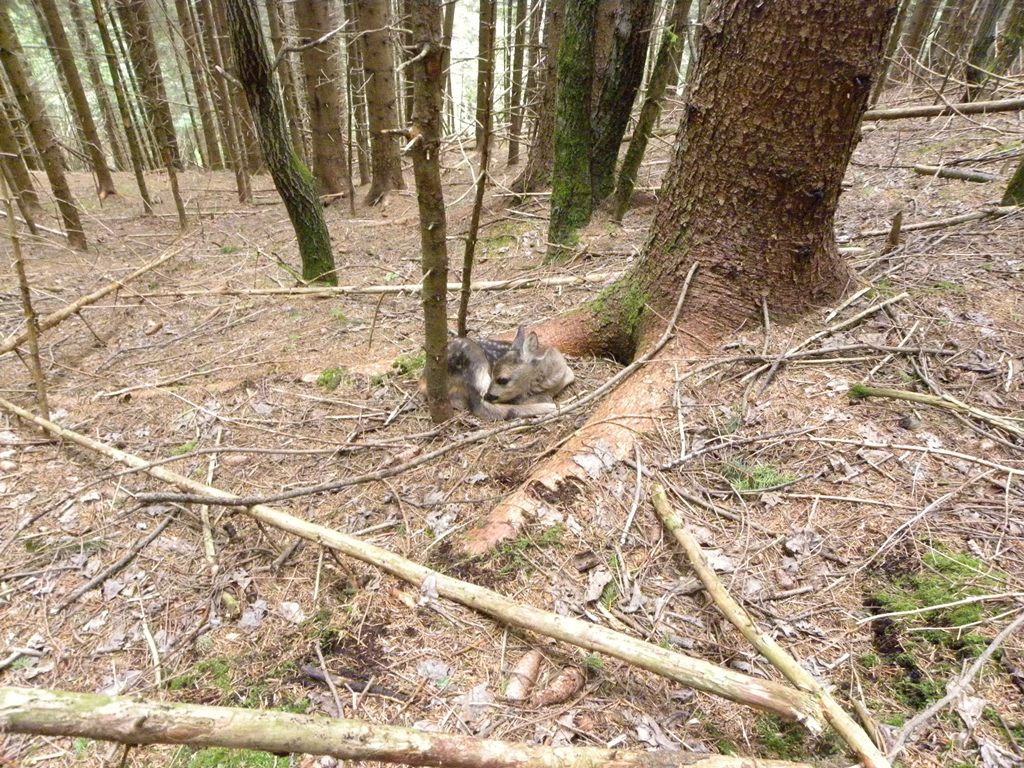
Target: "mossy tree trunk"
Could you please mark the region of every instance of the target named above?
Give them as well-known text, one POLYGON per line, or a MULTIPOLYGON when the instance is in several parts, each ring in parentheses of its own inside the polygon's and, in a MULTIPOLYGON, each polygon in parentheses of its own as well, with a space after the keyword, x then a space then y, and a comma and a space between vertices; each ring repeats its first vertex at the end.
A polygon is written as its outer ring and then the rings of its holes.
POLYGON ((146 0, 115 0, 127 40, 129 55, 139 80, 146 112, 161 154, 181 228, 187 228, 187 219, 183 201, 179 190, 176 167, 180 161, 173 121, 156 47, 152 38, 153 31, 147 7, 146 0))
POLYGON ((389 31, 390 17, 388 0, 356 0, 355 4, 362 41, 362 62, 365 75, 371 150, 371 187, 367 197, 367 204, 376 205, 390 189, 405 189, 398 146, 394 135, 385 132, 399 128, 395 68, 389 31))
POLYGON ((558 259, 569 253, 565 247, 573 244, 578 230, 589 222, 592 210, 590 167, 590 154, 592 139, 590 108, 594 58, 594 32, 598 2, 594 0, 567 0, 564 33, 559 54, 558 69, 558 90, 556 98, 551 209, 548 234, 548 259, 558 259))
POLYGON ((1022 159, 1009 183, 1005 193, 1002 199, 1002 205, 1007 206, 1013 205, 1020 206, 1024 206, 1024 159, 1022 159))
POLYGON ((298 157, 290 142, 282 100, 263 34, 256 0, 226 0, 226 8, 239 78, 252 113, 256 119, 256 130, 266 163, 296 232, 304 280, 337 284, 330 238, 314 179, 298 157))
POLYGON ((131 109, 121 76, 121 69, 100 0, 90 0, 94 19, 99 34, 119 113, 127 144, 132 167, 145 213, 152 214, 153 204, 149 194, 145 176, 145 159, 142 142, 132 117, 131 109))
POLYGON ((558 89, 558 60, 564 25, 564 10, 561 3, 549 0, 544 7, 544 27, 545 31, 543 72, 540 79, 539 94, 533 131, 533 140, 523 172, 509 185, 513 192, 527 194, 545 187, 550 183, 553 164, 557 93, 558 89))
POLYGON ((426 354, 424 374, 426 380, 428 408, 435 424, 451 418, 452 410, 447 395, 447 285, 448 259, 446 245, 446 211, 440 173, 440 143, 443 112, 443 82, 444 78, 441 18, 441 0, 422 0, 416 3, 411 18, 413 37, 413 57, 420 57, 412 64, 415 96, 409 134, 417 138, 411 149, 420 221, 426 354))
POLYGON ((61 215, 69 245, 76 249, 85 250, 87 245, 79 213, 67 181, 63 159, 40 93, 32 82, 24 63, 24 54, 8 14, 8 8, 0 3, 0 62, 27 124, 30 133, 38 151, 61 215))
POLYGON ((1005 6, 1005 0, 983 0, 980 10, 978 27, 968 55, 965 74, 966 86, 962 101, 968 102, 972 101, 980 94, 987 76, 987 71, 990 50, 995 39, 996 27, 997 22, 1005 6))
POLYGON ((1004 75, 1017 58, 1024 43, 1024 0, 1013 0, 1012 6, 1000 37, 1000 43, 997 54, 991 69, 996 75, 1004 75))
POLYGON ((654 0, 621 0, 619 11, 613 31, 613 48, 602 87, 600 98, 592 118, 593 142, 590 167, 592 191, 592 205, 596 206, 613 192, 614 186, 614 174, 620 147, 643 76, 655 4, 654 0))
POLYGON ((640 166, 644 156, 651 133, 660 115, 668 84, 675 74, 675 64, 681 53, 686 39, 685 30, 692 0, 673 0, 666 16, 666 21, 656 59, 647 88, 646 97, 619 173, 615 194, 613 219, 620 221, 628 208, 640 166))
MULTIPOLYGON (((303 68, 312 140, 312 170, 322 192, 329 203, 347 192, 347 160, 345 152, 344 104, 339 42, 336 36, 320 44, 300 50, 300 60, 303 68)), ((326 35, 338 26, 334 0, 296 0, 294 7, 299 44, 304 46, 326 35)))
POLYGON ((224 166, 218 132, 218 122, 213 106, 208 85, 206 60, 203 54, 201 41, 196 29, 188 0, 175 0, 176 11, 183 38, 188 68, 193 85, 209 167, 214 170, 222 170, 224 166))

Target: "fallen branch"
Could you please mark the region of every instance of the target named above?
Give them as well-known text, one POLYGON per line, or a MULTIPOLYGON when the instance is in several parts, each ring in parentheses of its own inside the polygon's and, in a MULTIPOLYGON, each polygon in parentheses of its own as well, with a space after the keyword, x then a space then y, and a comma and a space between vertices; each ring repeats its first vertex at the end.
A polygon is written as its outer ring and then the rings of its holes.
POLYGON ((654 507, 667 530, 672 533, 682 548, 696 574, 703 584, 708 595, 722 613, 760 653, 794 685, 812 695, 820 706, 827 721, 860 758, 863 765, 873 768, 889 768, 889 762, 868 735, 811 674, 806 671, 793 656, 770 637, 760 631, 746 611, 730 594, 705 561, 698 543, 684 527, 682 521, 672 508, 662 487, 657 486, 652 496, 654 507))
MULTIPOLYGON (((782 684, 759 679, 645 642, 607 628, 518 603, 491 590, 447 576, 367 542, 315 523, 311 523, 266 505, 259 504, 243 509, 245 513, 257 521, 332 549, 376 567, 417 586, 427 581, 438 596, 453 600, 506 624, 526 629, 583 648, 612 656, 687 686, 763 710, 800 723, 813 732, 820 732, 822 711, 809 695, 782 684)), ((125 465, 141 469, 153 477, 204 497, 228 500, 238 498, 224 491, 147 462, 143 459, 41 418, 0 397, 0 409, 38 426, 54 436, 96 452, 125 465)))
MULTIPOLYGON (((0 726, 4 732, 83 737, 127 744, 173 744, 333 756, 339 760, 376 761, 417 766, 444 766, 448 768, 600 768, 742 768, 753 764, 749 758, 662 751, 634 752, 594 747, 548 747, 433 732, 331 717, 192 704, 137 701, 129 698, 42 689, 0 687, 0 726)), ((756 760, 758 768, 797 768, 808 764, 771 760, 756 760)))
MULTIPOLYGON (((224 295, 230 296, 285 295, 307 296, 368 295, 407 294, 416 295, 422 291, 422 283, 389 285, 300 287, 286 288, 231 288, 225 287, 208 290, 148 292, 136 295, 146 298, 224 295)), ((511 290, 539 286, 552 286, 563 287, 608 282, 621 276, 622 272, 595 272, 580 276, 567 275, 548 277, 526 277, 476 282, 471 285, 472 291, 511 290)), ((453 292, 461 290, 461 283, 449 282, 446 290, 453 292)))
POLYGON ((1004 100, 981 101, 943 105, 928 105, 896 108, 874 109, 866 111, 863 117, 863 121, 881 121, 920 117, 934 117, 938 116, 980 114, 1024 110, 1024 97, 1004 100))
MULTIPOLYGON (((945 218, 903 225, 902 232, 942 228, 968 222, 992 218, 996 218, 1022 212, 1024 208, 1016 206, 994 206, 985 208, 981 210, 945 218)), ((858 232, 858 237, 866 237, 885 236, 889 234, 890 228, 881 229, 858 232)))
MULTIPOLYGON (((185 246, 182 245, 167 252, 158 259, 144 266, 121 279, 113 281, 107 285, 38 320, 38 331, 43 332, 52 328, 59 324, 69 317, 77 313, 84 307, 94 303, 118 289, 128 282, 163 264, 183 251, 185 246)), ((8 353, 26 341, 28 337, 27 330, 9 335, 0 346, 0 355, 8 353)))
POLYGON ((948 395, 942 396, 932 395, 903 390, 873 387, 862 384, 854 384, 849 389, 849 396, 856 399, 865 399, 871 397, 879 397, 904 400, 943 409, 970 416, 1024 439, 1024 428, 1014 419, 1000 416, 967 404, 948 395))
POLYGON ((921 165, 913 165, 912 170, 916 173, 923 175, 982 183, 998 181, 999 177, 993 174, 971 169, 954 168, 945 166, 921 165))

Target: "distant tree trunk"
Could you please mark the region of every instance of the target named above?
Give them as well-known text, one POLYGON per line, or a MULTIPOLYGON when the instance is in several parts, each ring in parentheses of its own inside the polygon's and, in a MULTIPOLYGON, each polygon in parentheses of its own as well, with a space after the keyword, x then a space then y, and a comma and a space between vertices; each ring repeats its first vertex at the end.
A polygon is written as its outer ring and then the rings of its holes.
POLYGON ((615 30, 617 19, 623 0, 598 0, 593 34, 594 38, 594 58, 590 107, 591 115, 596 111, 599 101, 605 78, 612 55, 615 41, 615 30))
POLYGON ((1017 58, 1024 43, 1024 0, 1013 0, 1013 4, 1002 32, 996 57, 992 66, 992 71, 998 75, 1004 75, 1017 58))
POLYGON ((287 210, 297 237, 305 280, 337 284, 329 234, 313 177, 302 163, 290 143, 282 100, 263 34, 256 0, 225 0, 239 77, 256 121, 257 132, 267 165, 287 210))
MULTIPOLYGON (((122 81, 125 98, 129 108, 132 122, 134 124, 147 169, 152 170, 160 168, 162 164, 151 123, 146 114, 137 74, 128 53, 120 23, 114 12, 108 7, 104 6, 105 14, 117 45, 117 54, 113 60, 118 63, 126 77, 122 81)), ((100 0, 104 3, 108 0, 100 0)))
POLYGON ((545 59, 532 143, 523 172, 513 181, 511 188, 514 193, 527 194, 536 191, 550 184, 554 155, 555 121, 558 86, 558 60, 561 47, 564 23, 564 12, 561 3, 556 0, 547 0, 545 7, 545 59))
POLYGON ((922 45, 929 32, 939 0, 918 0, 914 7, 906 26, 903 38, 903 46, 911 60, 911 66, 914 71, 920 71, 917 65, 921 53, 922 45))
POLYGON ((995 38, 995 32, 998 19, 1005 5, 1005 0, 986 0, 981 9, 979 25, 973 42, 968 55, 965 75, 966 85, 963 101, 968 102, 973 101, 981 91, 987 75, 985 71, 988 63, 989 53, 995 38))
POLYGON ((11 127, 21 155, 29 171, 42 171, 42 163, 22 114, 19 109, 15 97, 9 92, 4 78, 0 75, 0 109, 4 114, 11 127))
POLYGON ((66 177, 63 159, 39 91, 31 81, 24 63, 24 54, 5 6, 0 3, 0 63, 7 75, 7 79, 26 121, 33 140, 39 152, 62 218, 69 245, 77 250, 86 250, 86 241, 79 214, 66 177))
POLYGON ((384 132, 398 128, 397 97, 394 64, 389 32, 389 12, 387 0, 356 0, 355 4, 362 41, 363 66, 366 78, 366 95, 368 108, 372 166, 372 184, 366 200, 369 205, 376 205, 390 189, 405 189, 398 146, 394 136, 384 132))
POLYGON ((661 111, 666 92, 666 87, 675 72, 675 64, 681 53, 686 39, 685 30, 692 0, 672 0, 666 16, 666 21, 656 59, 647 88, 646 95, 637 123, 619 174, 615 195, 614 219, 620 222, 629 206, 638 171, 644 156, 651 133, 661 111))
MULTIPOLYGON (((241 202, 251 202, 252 194, 247 161, 241 145, 241 140, 237 117, 225 78, 219 75, 214 77, 215 87, 215 99, 221 118, 221 123, 226 141, 225 153, 234 172, 238 197, 241 202)), ((197 0, 195 4, 207 53, 214 66, 224 70, 224 57, 211 4, 212 0, 197 0)))
POLYGON ((280 61, 278 68, 288 124, 292 145, 304 160, 308 155, 305 144, 303 115, 297 99, 298 88, 292 67, 291 54, 282 55, 280 51, 288 45, 285 38, 286 18, 281 0, 266 0, 266 5, 273 51, 280 61))
MULTIPOLYGON (((350 108, 353 118, 356 140, 356 145, 352 150, 357 159, 361 186, 371 183, 370 161, 370 152, 366 97, 366 76, 362 61, 361 46, 356 35, 351 33, 346 35, 346 52, 348 64, 347 76, 350 108)), ((355 0, 344 0, 345 16, 351 30, 358 27, 358 22, 355 4, 355 0)))
POLYGON ((152 27, 145 0, 115 0, 128 42, 129 55, 139 78, 147 114, 150 120, 163 160, 181 228, 187 228, 187 217, 179 189, 176 166, 180 159, 171 113, 156 48, 152 36, 152 27))
MULTIPOLYGON (((250 174, 259 173, 263 166, 263 157, 256 132, 255 120, 248 107, 248 103, 242 90, 232 86, 228 91, 236 121, 239 145, 238 145, 250 174)), ((212 9, 216 35, 220 44, 224 67, 228 71, 236 71, 238 64, 234 60, 233 48, 229 40, 228 25, 225 6, 222 0, 212 3, 212 9)))
MULTIPOLYGON (((493 58, 489 60, 485 52, 493 49, 495 44, 496 24, 496 0, 479 0, 478 27, 477 82, 475 120, 475 144, 479 149, 485 128, 482 123, 487 99, 492 98, 493 93, 484 93, 483 86, 490 76, 484 69, 491 67, 493 72, 493 58)), ((487 109, 488 115, 491 110, 487 109)))
POLYGON ((450 130, 454 133, 454 103, 451 91, 451 78, 450 61, 451 47, 454 30, 454 23, 456 3, 450 2, 445 5, 443 27, 443 44, 444 48, 443 57, 443 100, 446 110, 451 116, 451 125, 450 130))
POLYGON ((69 0, 68 4, 77 36, 80 40, 92 89, 97 99, 116 170, 127 170, 130 161, 125 157, 120 135, 117 129, 117 122, 99 66, 97 56, 79 0, 69 0))
POLYGON ((510 102, 511 111, 510 118, 508 150, 508 165, 516 165, 519 161, 520 136, 523 122, 523 106, 522 102, 523 88, 523 65, 528 16, 527 0, 516 0, 516 8, 513 55, 511 73, 510 102))
POLYGON ((1001 203, 1004 206, 1024 206, 1024 159, 1022 159, 1009 183, 1001 203))
MULTIPOLYGON (((345 154, 342 88, 343 81, 339 64, 340 49, 336 36, 318 46, 304 48, 300 53, 305 82, 312 140, 313 172, 328 203, 347 192, 345 183, 347 162, 345 154)), ((294 7, 299 43, 303 46, 326 35, 338 26, 336 17, 332 12, 333 1, 329 0, 296 0, 294 7)))
POLYGON ((212 104, 206 77, 207 70, 200 40, 194 25, 188 0, 175 0, 176 11, 184 40, 188 65, 198 108, 203 136, 210 168, 214 170, 223 170, 224 164, 219 142, 216 117, 212 104))
MULTIPOLYGON (((399 52, 398 59, 404 62, 410 58, 413 44, 413 37, 411 29, 412 14, 417 4, 412 0, 396 0, 396 9, 400 10, 401 22, 399 26, 401 31, 397 37, 399 52)), ((407 67, 402 70, 402 106, 406 124, 411 118, 414 102, 414 83, 411 71, 407 67)))
POLYGON ((875 104, 880 98, 885 87, 890 67, 896 55, 898 46, 902 37, 902 32, 912 0, 902 0, 899 7, 887 39, 887 46, 883 59, 882 68, 877 79, 870 98, 870 103, 875 104))
POLYGON ((55 59, 69 90, 69 94, 75 117, 84 137, 85 147, 92 169, 97 181, 97 192, 101 200, 117 193, 110 171, 107 165, 99 135, 67 36, 55 0, 36 0, 54 46, 55 59))
MULTIPOLYGON (((942 36, 941 46, 943 50, 940 60, 944 66, 951 66, 962 57, 964 49, 970 36, 976 17, 973 11, 975 3, 970 0, 950 0, 953 4, 952 15, 942 36)), ((988 0, 978 0, 979 4, 984 4, 988 0)))
POLYGON ((590 174, 590 151, 592 144, 590 100, 594 60, 594 33, 598 0, 567 0, 564 35, 559 55, 558 76, 559 82, 557 95, 551 209, 548 234, 548 260, 564 258, 569 252, 561 246, 574 245, 577 231, 589 222, 592 211, 592 188, 590 174))
POLYGON ((411 129, 419 138, 411 150, 420 219, 423 281, 423 298, 425 329, 425 377, 427 385, 427 401, 432 420, 436 423, 444 422, 453 415, 447 395, 447 282, 448 261, 446 245, 446 213, 440 173, 440 140, 443 110, 443 85, 444 75, 441 24, 441 0, 425 0, 418 3, 412 18, 415 55, 425 54, 412 64, 415 91, 411 129))
POLYGON ((19 203, 19 209, 34 211, 39 208, 39 200, 33 184, 32 178, 24 159, 12 126, 8 119, 4 110, 0 109, 0 159, 4 166, 6 175, 10 180, 13 192, 17 195, 19 203))
MULTIPOLYGON (((170 67, 177 76, 185 111, 188 117, 188 129, 185 133, 186 140, 190 132, 195 149, 182 153, 182 163, 187 159, 195 164, 198 155, 198 165, 205 168, 209 166, 206 145, 200 134, 199 120, 196 115, 196 109, 187 83, 186 74, 187 68, 180 49, 183 41, 183 35, 181 29, 171 29, 175 22, 172 20, 167 0, 159 0, 161 13, 166 27, 166 40, 173 55, 170 67)), ((152 32, 158 41, 162 35, 155 25, 152 32)))
POLYGON ((542 24, 543 0, 531 0, 529 16, 529 32, 526 50, 525 81, 523 96, 523 115, 522 120, 524 124, 529 121, 531 127, 528 133, 531 143, 536 124, 537 106, 539 95, 537 84, 542 54, 540 42, 540 29, 542 24))
POLYGON ((591 151, 592 206, 596 206, 613 192, 614 176, 619 150, 642 79, 650 36, 655 0, 621 0, 618 17, 615 25, 613 51, 608 64, 600 99, 592 119, 593 140, 591 151))
POLYGON ((106 23, 104 11, 101 5, 101 0, 91 0, 94 19, 97 26, 120 117, 128 147, 130 160, 145 213, 152 214, 153 207, 145 179, 145 161, 139 135, 135 127, 120 72, 120 67, 111 37, 106 23))

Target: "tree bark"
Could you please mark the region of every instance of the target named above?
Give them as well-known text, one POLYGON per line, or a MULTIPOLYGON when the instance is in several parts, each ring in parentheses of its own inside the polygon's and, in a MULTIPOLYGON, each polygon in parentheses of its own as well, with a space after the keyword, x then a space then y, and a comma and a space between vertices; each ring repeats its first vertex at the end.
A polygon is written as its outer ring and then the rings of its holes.
POLYGON ((914 7, 906 26, 903 38, 903 46, 911 60, 911 66, 915 68, 921 53, 922 45, 929 32, 939 0, 918 0, 914 7))
POLYGON ((564 26, 564 11, 561 3, 556 0, 547 0, 545 7, 545 56, 539 100, 533 133, 533 141, 524 170, 511 184, 512 191, 521 194, 529 194, 550 184, 554 155, 555 118, 558 86, 558 61, 564 26))
MULTIPOLYGON (((362 62, 361 46, 356 36, 349 33, 346 37, 346 49, 348 65, 348 77, 349 105, 352 113, 356 137, 356 146, 352 149, 357 158, 360 184, 365 185, 371 183, 370 154, 366 97, 366 77, 362 62)), ((345 15, 350 27, 357 27, 358 23, 355 5, 355 0, 345 0, 345 15)))
POLYGON ((484 83, 492 80, 492 76, 484 70, 489 67, 493 70, 493 57, 488 57, 485 52, 493 49, 495 44, 497 0, 480 0, 479 4, 478 25, 478 44, 475 125, 475 146, 480 148, 485 127, 482 122, 486 107, 486 112, 489 116, 491 111, 486 103, 494 95, 490 92, 484 93, 484 83))
POLYGON ((594 61, 594 31, 598 4, 597 0, 567 0, 564 36, 559 54, 554 149, 551 208, 548 235, 548 261, 568 257, 568 246, 574 245, 577 231, 589 222, 592 211, 592 190, 590 174, 590 152, 592 144, 590 101, 594 61))
POLYGON ((446 5, 444 13, 443 28, 443 43, 444 47, 443 60, 444 81, 443 86, 443 97, 446 110, 450 120, 449 130, 454 132, 454 103, 451 91, 451 76, 450 63, 451 47, 454 30, 454 23, 456 3, 452 2, 446 5))
POLYGON ((393 55, 388 31, 390 14, 387 0, 356 0, 355 4, 362 41, 362 61, 365 74, 371 150, 372 182, 366 200, 369 205, 376 205, 389 190, 405 188, 398 146, 393 135, 384 132, 398 128, 397 97, 393 55))
POLYGON ((989 52, 994 41, 997 21, 1005 5, 1005 0, 986 0, 981 10, 978 28, 968 55, 965 75, 966 87, 962 101, 968 102, 973 101, 981 92, 987 76, 986 71, 989 58, 989 52))
POLYGON ((591 114, 595 113, 598 107, 605 78, 608 72, 615 44, 615 30, 618 16, 621 10, 623 2, 630 2, 630 0, 597 0, 597 8, 593 34, 594 40, 593 67, 591 96, 589 107, 591 114))
POLYGON ((137 74, 128 53, 121 24, 113 10, 109 8, 109 0, 100 0, 105 15, 117 46, 117 56, 113 59, 122 65, 126 78, 122 80, 126 100, 145 161, 147 170, 155 170, 161 167, 162 161, 151 123, 146 114, 137 74))
POLYGON ((614 42, 598 105, 592 119, 593 140, 590 165, 592 193, 592 206, 596 206, 613 192, 614 176, 619 150, 643 76, 654 8, 654 0, 621 0, 619 12, 613 32, 614 42))
MULTIPOLYGON (((249 174, 258 174, 263 168, 263 158, 258 137, 256 132, 255 119, 250 110, 244 94, 240 88, 232 87, 228 89, 236 121, 239 148, 244 158, 249 174)), ((216 0, 212 6, 216 35, 220 41, 224 67, 228 71, 235 71, 239 65, 234 60, 233 48, 229 39, 228 23, 223 0, 216 0)))
POLYGON ((998 75, 1004 75, 1017 58, 1024 43, 1024 0, 1013 0, 1013 4, 1000 37, 1000 43, 996 57, 992 66, 992 71, 998 75))
POLYGON ((39 209, 39 200, 33 184, 32 177, 26 164, 12 126, 9 121, 4 110, 0 108, 0 159, 4 166, 7 176, 10 180, 13 191, 17 196, 19 208, 24 212, 27 208, 31 214, 39 209))
POLYGON ((266 163, 287 210, 297 237, 304 279, 334 285, 337 281, 329 233, 313 177, 302 163, 290 143, 282 100, 263 34, 256 0, 226 0, 226 7, 240 80, 256 122, 257 133, 266 163))
POLYGON ((117 129, 117 122, 98 63, 97 55, 79 0, 69 0, 68 3, 76 33, 81 42, 83 54, 86 60, 86 66, 92 88, 99 106, 116 170, 126 170, 131 162, 125 157, 120 135, 117 129))
POLYGON ((278 68, 292 145, 304 161, 308 156, 304 135, 305 129, 302 111, 297 100, 298 87, 292 65, 291 54, 282 55, 281 51, 287 44, 285 32, 287 28, 285 12, 281 0, 266 0, 266 5, 272 46, 275 55, 280 62, 278 68))
POLYGON ((869 101, 873 105, 877 103, 885 87, 890 67, 895 56, 902 36, 902 32, 912 0, 902 0, 899 7, 891 29, 888 36, 888 41, 883 60, 882 68, 877 78, 869 101))
POLYGON ((194 24, 188 0, 175 0, 176 11, 184 40, 189 70, 196 98, 209 167, 214 170, 222 170, 224 166, 217 129, 217 121, 211 99, 207 78, 208 71, 200 39, 194 24))
POLYGON ((77 250, 86 250, 87 245, 79 213, 66 178, 63 159, 41 97, 31 80, 23 62, 24 54, 9 17, 7 7, 0 5, 0 61, 12 90, 27 123, 29 131, 39 153, 61 215, 69 245, 77 250))
POLYGON ((668 84, 675 73, 675 65, 684 47, 686 26, 692 0, 673 0, 666 16, 666 23, 640 115, 620 171, 615 192, 614 220, 620 222, 629 206, 638 171, 644 156, 651 133, 660 115, 668 84))
MULTIPOLYGON (((312 141, 313 172, 328 203, 346 193, 347 160, 345 156, 343 82, 339 64, 340 50, 337 38, 333 37, 320 45, 304 48, 300 53, 305 83, 312 141)), ((303 46, 326 35, 337 27, 337 15, 331 12, 335 3, 331 0, 296 0, 294 8, 299 43, 303 46)))
POLYGON ((1002 199, 1001 205, 1006 206, 1014 205, 1017 206, 1024 206, 1024 159, 1022 159, 1008 185, 1005 193, 1002 199))
POLYGON ((110 170, 107 165, 99 135, 67 36, 55 0, 36 0, 54 46, 55 59, 69 90, 69 95, 75 117, 84 138, 86 152, 97 181, 97 192, 100 199, 117 194, 110 170))
POLYGON ((722 2, 709 5, 699 59, 687 93, 686 113, 675 139, 675 153, 665 177, 647 243, 636 266, 594 301, 566 317, 535 327, 544 343, 553 343, 569 354, 587 352, 631 360, 658 339, 692 269, 699 264, 675 339, 657 356, 613 391, 578 432, 532 472, 521 487, 492 510, 484 527, 470 535, 465 550, 475 554, 510 536, 545 503, 540 497, 570 499, 593 481, 576 458, 592 455, 598 467, 631 454, 638 435, 655 428, 661 408, 672 400, 672 360, 706 354, 767 306, 779 321, 791 320, 817 302, 837 297, 849 283, 849 269, 838 254, 833 227, 843 175, 854 147, 873 79, 878 71, 897 0, 777 0, 771 3, 722 2))
POLYGON ((513 55, 511 73, 510 104, 511 108, 509 129, 508 158, 507 162, 510 166, 518 164, 519 160, 520 135, 522 130, 523 114, 522 96, 523 92, 523 71, 524 51, 528 18, 527 0, 516 0, 516 8, 513 55))
POLYGON ((440 173, 440 157, 444 79, 441 13, 441 0, 423 0, 413 15, 412 22, 416 62, 412 64, 414 83, 414 106, 409 134, 413 141, 411 150, 420 222, 422 256, 424 321, 425 325, 425 362, 424 373, 428 406, 432 420, 438 424, 453 416, 447 390, 447 282, 448 260, 446 244, 446 212, 440 173))
MULTIPOLYGON (((952 66, 955 62, 963 57, 963 50, 975 25, 976 18, 973 12, 975 2, 960 0, 951 0, 953 15, 947 25, 942 38, 942 55, 940 60, 944 66, 952 66)), ((987 0, 979 0, 981 4, 987 0)))
POLYGON ((145 108, 160 150, 181 229, 187 228, 187 217, 178 185, 176 166, 181 162, 171 113, 156 48, 152 36, 152 27, 145 0, 116 0, 117 6, 128 43, 129 54, 140 81, 145 108))

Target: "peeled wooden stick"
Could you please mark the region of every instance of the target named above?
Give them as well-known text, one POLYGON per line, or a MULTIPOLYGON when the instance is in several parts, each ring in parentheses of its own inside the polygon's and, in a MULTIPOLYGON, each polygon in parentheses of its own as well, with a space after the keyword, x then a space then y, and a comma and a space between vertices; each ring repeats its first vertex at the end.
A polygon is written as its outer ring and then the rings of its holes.
POLYGON ((773 760, 756 760, 736 756, 702 755, 680 751, 631 752, 593 747, 553 747, 529 745, 320 716, 192 704, 137 701, 129 698, 43 689, 0 687, 0 731, 55 736, 75 736, 129 744, 178 744, 332 756, 341 760, 376 761, 414 766, 442 766, 449 768, 740 768, 809 768, 808 764, 773 760))
POLYGON ((759 630, 744 608, 730 595, 722 583, 705 561, 699 545, 690 533, 685 530, 683 522, 671 507, 663 487, 657 485, 652 497, 653 504, 664 525, 673 535, 685 553, 696 574, 703 584, 708 595, 723 614, 763 656, 793 684, 814 697, 823 711, 827 721, 860 758, 863 765, 872 768, 890 768, 890 763, 868 735, 809 672, 804 669, 791 654, 759 630))
POLYGON ((925 105, 895 108, 875 109, 865 111, 863 121, 879 121, 921 117, 929 117, 959 114, 976 114, 1024 110, 1024 97, 1004 100, 986 101, 939 105, 925 105))
MULTIPOLYGON (((491 590, 447 576, 370 543, 318 524, 311 523, 266 505, 258 504, 242 510, 253 519, 363 561, 415 585, 429 581, 438 595, 488 615, 500 622, 532 631, 583 648, 615 657, 687 686, 769 712, 799 723, 816 734, 822 729, 822 708, 811 696, 785 685, 756 678, 642 641, 604 627, 518 603, 491 590)), ((143 470, 151 476, 190 492, 226 499, 235 498, 231 494, 148 462, 139 457, 38 417, 1 397, 0 409, 41 427, 50 434, 108 457, 125 465, 143 470)))
MULTIPOLYGON (((107 285, 40 319, 38 325, 38 330, 42 332, 54 327, 86 306, 94 303, 118 289, 128 282, 161 265, 180 253, 186 247, 182 245, 168 251, 158 259, 144 266, 123 278, 112 282, 107 285)), ((9 335, 0 346, 0 356, 11 351, 26 341, 29 333, 24 332, 9 335)))
POLYGON ((912 170, 920 175, 931 176, 982 183, 988 183, 1000 179, 996 175, 972 169, 966 169, 954 167, 927 165, 913 165, 912 170))

